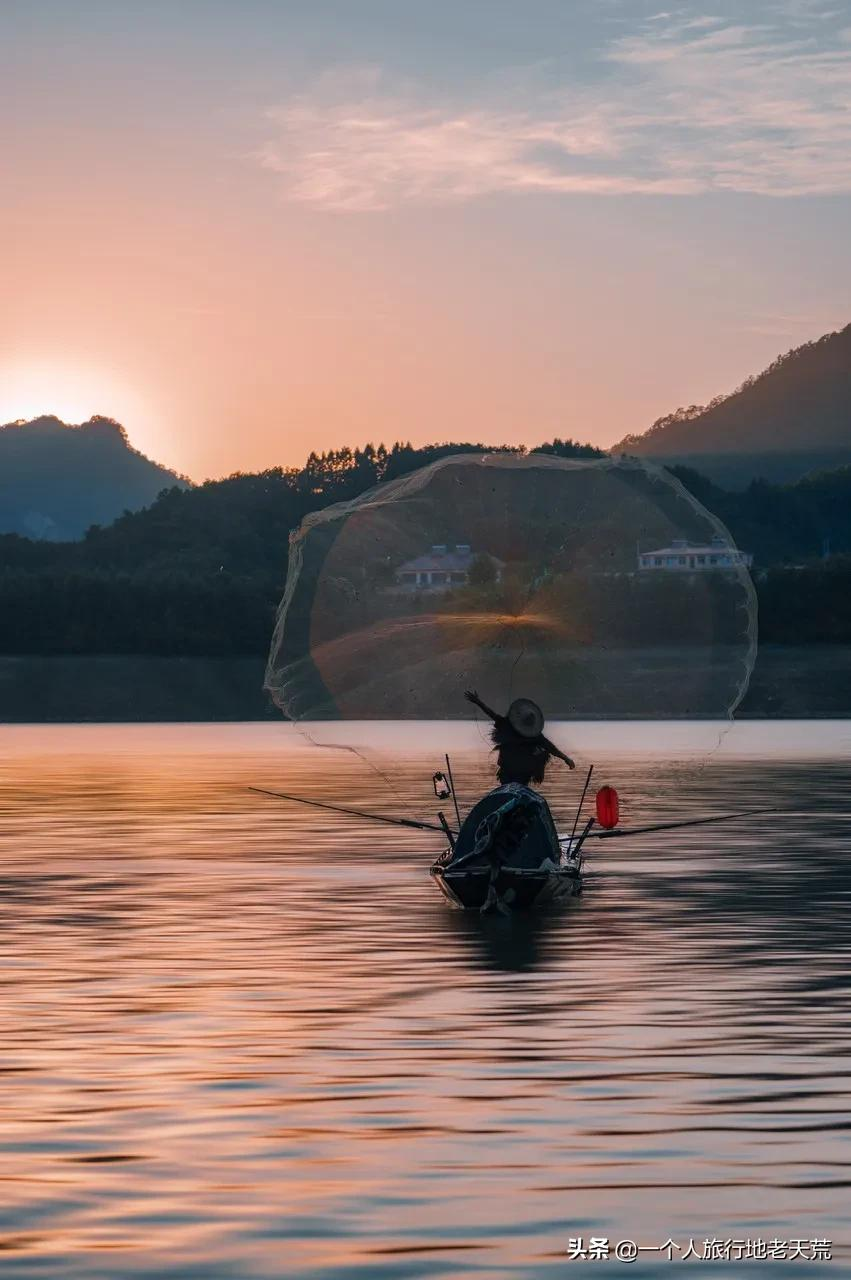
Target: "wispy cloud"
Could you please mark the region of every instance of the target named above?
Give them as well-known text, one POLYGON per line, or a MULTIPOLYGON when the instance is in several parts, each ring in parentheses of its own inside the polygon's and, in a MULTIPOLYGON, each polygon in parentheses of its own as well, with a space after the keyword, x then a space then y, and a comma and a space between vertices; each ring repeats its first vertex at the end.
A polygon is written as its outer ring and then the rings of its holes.
POLYGON ((738 314, 735 322, 740 332, 756 335, 779 341, 786 339, 798 343, 815 334, 823 333, 839 327, 845 322, 846 308, 839 306, 832 308, 822 308, 817 313, 795 314, 760 312, 752 314, 738 314))
MULTIPOLYGON (((287 198, 326 208, 376 210, 412 203, 447 203, 507 192, 692 194, 722 189, 776 196, 851 192, 851 58, 846 40, 815 33, 820 17, 804 28, 799 23, 747 25, 679 13, 660 13, 641 30, 607 45, 588 68, 593 78, 546 88, 531 74, 516 74, 510 95, 503 75, 498 93, 482 91, 477 101, 431 101, 417 88, 393 89, 377 70, 326 74, 311 90, 269 111, 273 132, 257 154, 262 165, 279 176, 287 198)), ((808 0, 783 0, 801 12, 808 0)))

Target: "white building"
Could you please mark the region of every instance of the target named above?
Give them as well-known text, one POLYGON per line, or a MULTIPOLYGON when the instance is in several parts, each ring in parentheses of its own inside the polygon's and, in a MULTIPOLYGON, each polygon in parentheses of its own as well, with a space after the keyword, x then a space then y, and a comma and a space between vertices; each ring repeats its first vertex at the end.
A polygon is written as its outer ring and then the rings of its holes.
MULTIPOLYGON (((408 591, 443 591, 468 584, 471 566, 478 557, 469 544, 458 544, 451 548, 446 544, 434 544, 429 553, 406 562, 395 569, 396 586, 408 591)), ((500 580, 504 564, 493 556, 487 556, 493 565, 496 581, 500 580)))
POLYGON ((649 551, 638 551, 638 567, 640 571, 689 572, 721 571, 742 567, 751 567, 753 560, 752 554, 740 550, 716 535, 708 544, 698 544, 683 540, 673 540, 669 546, 649 551))

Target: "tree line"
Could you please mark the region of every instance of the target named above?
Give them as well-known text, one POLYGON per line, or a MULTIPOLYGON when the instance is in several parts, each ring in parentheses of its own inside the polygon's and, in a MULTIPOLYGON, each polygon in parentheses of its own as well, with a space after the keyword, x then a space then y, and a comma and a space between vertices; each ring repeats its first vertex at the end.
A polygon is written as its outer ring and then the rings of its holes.
MULTIPOLYGON (((15 535, 0 536, 0 652, 7 654, 135 653, 213 656, 264 655, 286 578, 288 536, 307 514, 397 478, 449 454, 493 451, 482 443, 450 443, 413 448, 409 443, 312 453, 303 468, 277 468, 256 474, 239 474, 190 489, 166 488, 149 508, 124 515, 107 527, 92 526, 80 541, 64 543, 36 541, 15 535)), ((783 487, 756 482, 742 493, 725 492, 692 470, 676 469, 680 481, 728 525, 738 545, 755 553, 761 640, 780 643, 851 642, 851 469, 845 468, 783 487)), ((603 456, 594 447, 556 439, 537 451, 566 458, 603 456)))

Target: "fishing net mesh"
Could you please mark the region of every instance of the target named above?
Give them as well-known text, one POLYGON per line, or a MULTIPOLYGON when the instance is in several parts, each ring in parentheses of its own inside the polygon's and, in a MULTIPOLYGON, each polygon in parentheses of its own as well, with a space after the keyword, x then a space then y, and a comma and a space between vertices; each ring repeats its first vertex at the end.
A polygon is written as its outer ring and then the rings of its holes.
POLYGON ((638 459, 573 460, 547 456, 498 453, 450 457, 307 518, 291 538, 288 575, 268 661, 266 687, 281 710, 295 721, 461 719, 471 714, 462 692, 472 687, 489 703, 504 708, 517 695, 535 699, 550 719, 729 718, 746 691, 756 652, 756 604, 750 573, 725 527, 669 473, 638 459))

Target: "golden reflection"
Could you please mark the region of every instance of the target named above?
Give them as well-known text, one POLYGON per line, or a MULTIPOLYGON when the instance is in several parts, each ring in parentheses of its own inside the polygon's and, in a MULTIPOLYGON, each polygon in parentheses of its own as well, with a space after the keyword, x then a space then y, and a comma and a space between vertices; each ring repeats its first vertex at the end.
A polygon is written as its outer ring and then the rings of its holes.
MULTIPOLYGON (((456 611, 410 615, 383 619, 362 628, 323 640, 319 638, 322 629, 317 629, 316 639, 311 648, 311 656, 318 666, 331 669, 336 662, 344 665, 354 657, 369 653, 372 664, 379 664, 384 656, 382 647, 392 647, 397 656, 392 665, 398 665, 400 654, 416 661, 418 656, 436 659, 461 646, 473 648, 498 639, 508 633, 517 637, 524 633, 544 639, 561 638, 567 640, 578 635, 577 629, 570 626, 567 620, 539 612, 512 613, 493 611, 456 611)), ((510 640, 506 636, 505 643, 517 643, 510 640)))

